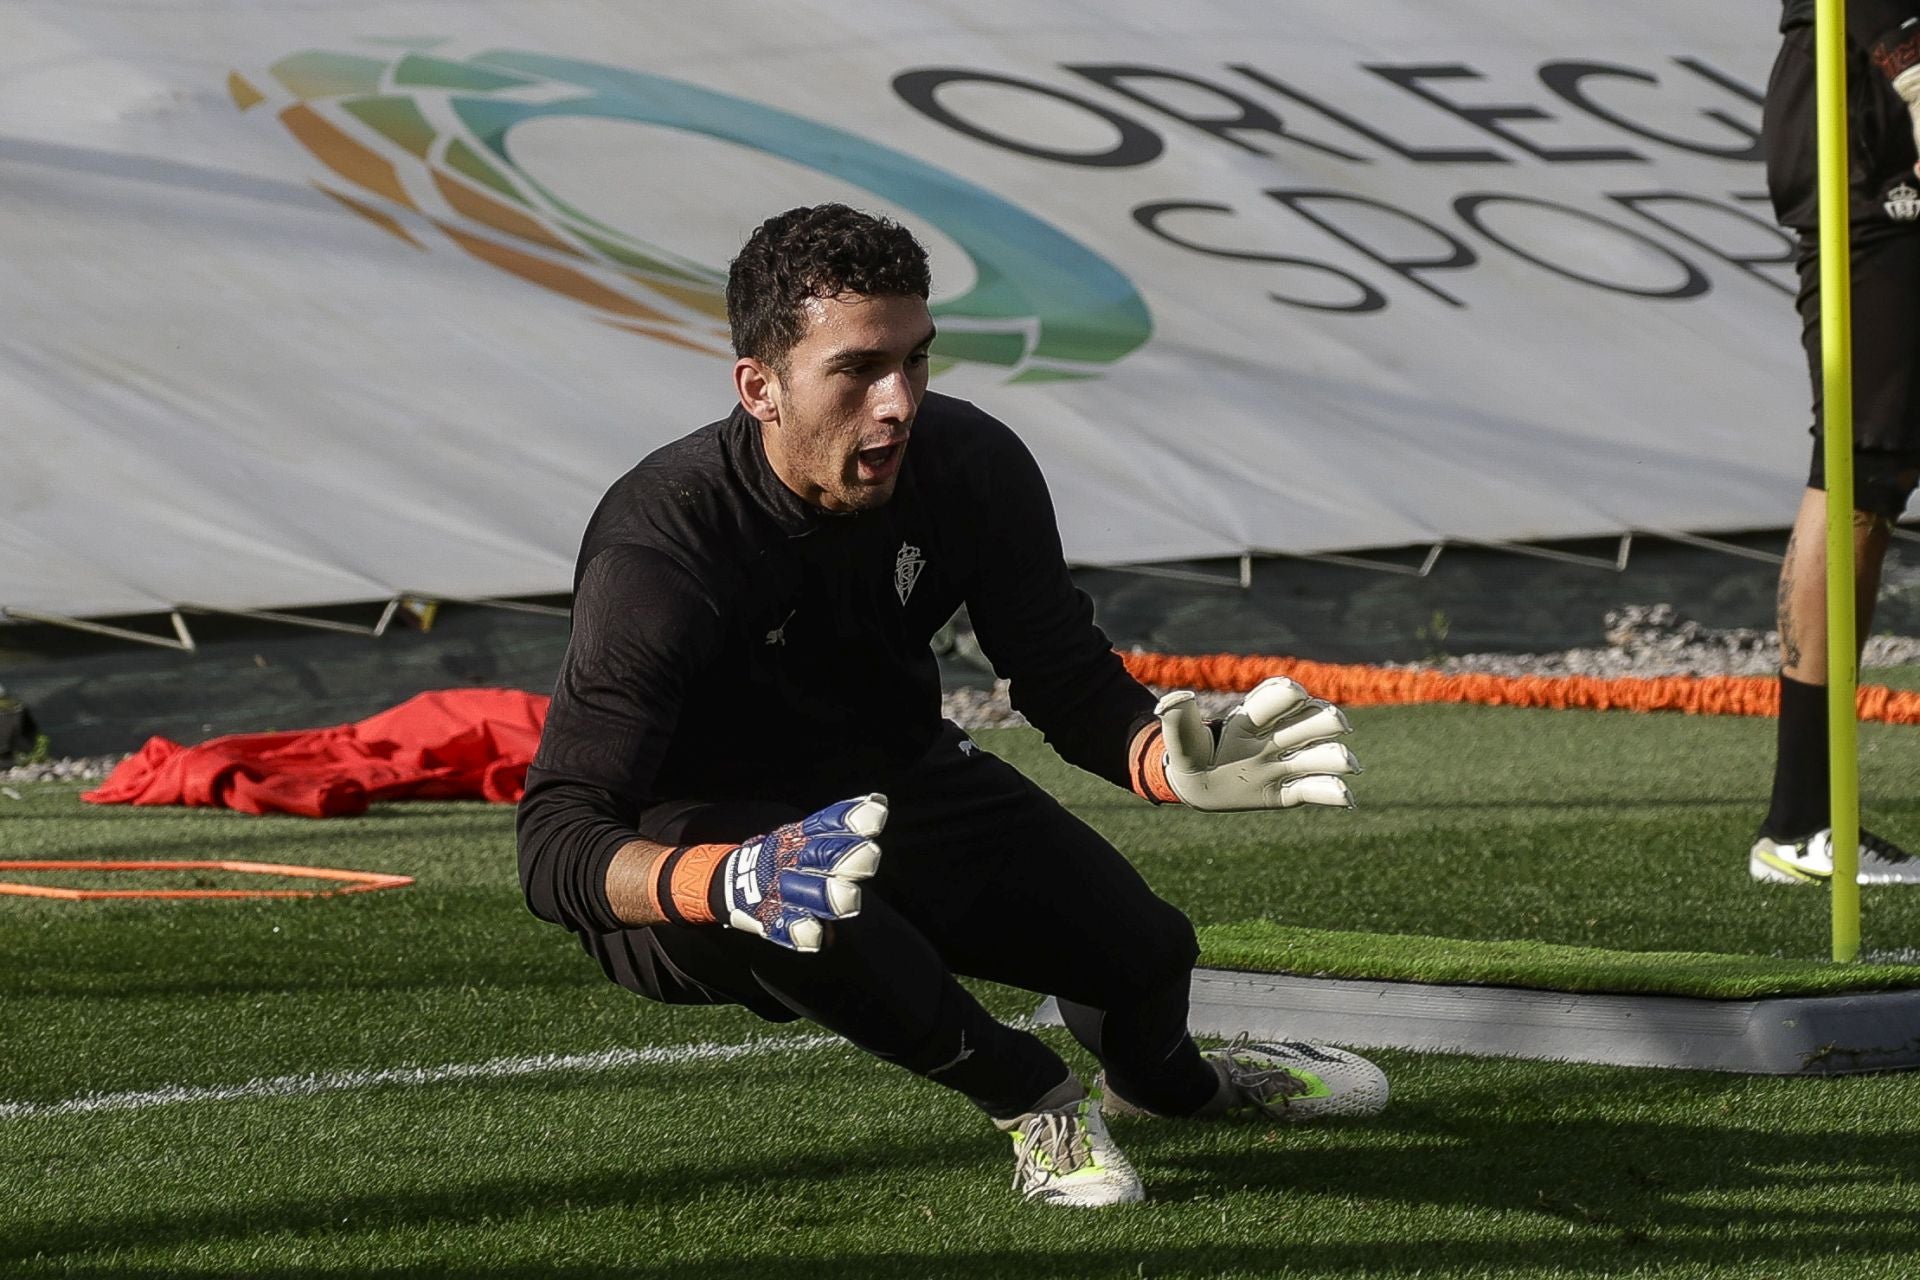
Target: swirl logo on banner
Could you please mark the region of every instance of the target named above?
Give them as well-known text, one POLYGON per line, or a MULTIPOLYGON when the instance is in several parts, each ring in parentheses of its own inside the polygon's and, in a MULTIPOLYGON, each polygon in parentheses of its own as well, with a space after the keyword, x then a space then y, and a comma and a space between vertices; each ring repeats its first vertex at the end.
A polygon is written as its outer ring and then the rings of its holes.
POLYGON ((242 111, 268 103, 291 135, 353 190, 315 184, 343 205, 417 248, 426 223, 476 259, 582 303, 604 322, 652 339, 719 356, 731 355, 725 318, 723 269, 688 258, 572 207, 515 162, 508 142, 515 127, 532 120, 570 116, 636 122, 706 135, 832 175, 927 220, 970 257, 975 279, 963 296, 937 301, 936 369, 966 363, 1003 368, 1009 381, 1034 382, 1093 377, 1148 341, 1153 323, 1138 290, 1114 265, 1062 231, 965 179, 838 128, 689 83, 621 68, 525 52, 491 51, 460 60, 436 56, 423 47, 388 48, 382 56, 311 49, 275 61, 266 88, 235 71, 227 87, 242 111))

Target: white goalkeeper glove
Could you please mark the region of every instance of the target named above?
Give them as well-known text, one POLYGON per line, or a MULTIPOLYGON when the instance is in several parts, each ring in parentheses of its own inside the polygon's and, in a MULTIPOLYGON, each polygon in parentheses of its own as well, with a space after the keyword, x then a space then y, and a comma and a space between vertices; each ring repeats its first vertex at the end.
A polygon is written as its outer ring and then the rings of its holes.
POLYGON ((1155 707, 1164 735, 1166 780, 1179 799, 1190 807, 1210 812, 1293 807, 1306 804, 1352 808, 1354 799, 1343 777, 1361 771, 1351 751, 1336 739, 1351 731, 1347 720, 1336 706, 1312 697, 1298 683, 1282 676, 1261 681, 1215 728, 1203 718, 1192 691, 1178 691, 1165 695, 1155 707))

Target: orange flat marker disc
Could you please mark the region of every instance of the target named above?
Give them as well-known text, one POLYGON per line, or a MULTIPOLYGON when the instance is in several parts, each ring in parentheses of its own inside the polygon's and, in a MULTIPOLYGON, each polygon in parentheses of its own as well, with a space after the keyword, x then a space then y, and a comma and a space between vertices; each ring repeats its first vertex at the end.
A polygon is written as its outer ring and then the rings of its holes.
POLYGON ((65 900, 152 899, 307 898, 394 888, 414 883, 412 877, 380 873, 244 861, 202 860, 0 860, 0 871, 182 871, 195 870, 292 877, 339 882, 337 887, 318 889, 77 889, 0 880, 0 894, 65 900))

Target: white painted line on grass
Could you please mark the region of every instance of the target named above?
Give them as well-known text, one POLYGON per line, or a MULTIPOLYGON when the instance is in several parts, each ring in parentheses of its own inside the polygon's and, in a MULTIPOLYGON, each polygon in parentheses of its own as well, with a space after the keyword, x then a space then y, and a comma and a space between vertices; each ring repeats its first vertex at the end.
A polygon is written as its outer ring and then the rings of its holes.
POLYGON ((258 1078, 241 1084, 222 1086, 170 1085, 148 1090, 85 1094, 55 1102, 0 1102, 0 1121, 56 1117, 104 1112, 138 1110, 183 1104, 313 1096, 325 1093, 392 1086, 420 1086, 471 1080, 493 1080, 566 1072, 604 1072, 644 1066, 668 1066, 809 1051, 847 1043, 834 1034, 801 1037, 761 1038, 730 1044, 710 1042, 631 1049, 610 1049, 578 1054, 546 1054, 440 1066, 360 1070, 258 1078))

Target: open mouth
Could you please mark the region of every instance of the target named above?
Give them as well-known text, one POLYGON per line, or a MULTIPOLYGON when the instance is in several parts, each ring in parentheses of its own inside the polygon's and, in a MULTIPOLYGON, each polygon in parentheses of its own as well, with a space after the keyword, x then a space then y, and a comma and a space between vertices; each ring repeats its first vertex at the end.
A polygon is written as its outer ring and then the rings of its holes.
POLYGON ((886 478, 896 471, 904 455, 907 440, 903 438, 891 443, 859 450, 856 454, 857 465, 863 478, 876 480, 886 478))

